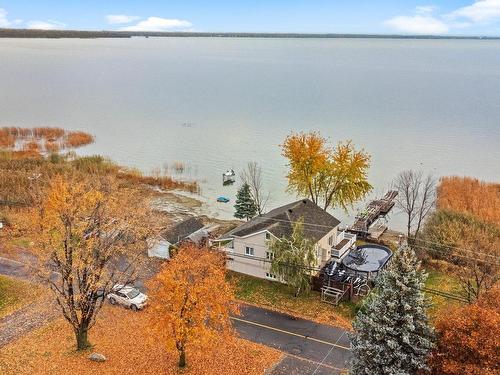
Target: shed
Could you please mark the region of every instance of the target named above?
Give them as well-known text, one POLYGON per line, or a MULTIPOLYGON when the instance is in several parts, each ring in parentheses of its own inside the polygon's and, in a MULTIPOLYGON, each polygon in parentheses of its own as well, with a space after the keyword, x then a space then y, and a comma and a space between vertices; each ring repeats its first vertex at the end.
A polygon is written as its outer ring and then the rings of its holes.
POLYGON ((184 241, 190 241, 196 244, 200 244, 202 240, 208 236, 208 232, 203 229, 204 227, 203 223, 199 219, 192 217, 177 224, 161 233, 157 238, 150 241, 148 249, 148 257, 156 257, 164 259, 170 259, 170 247, 178 244, 184 241))

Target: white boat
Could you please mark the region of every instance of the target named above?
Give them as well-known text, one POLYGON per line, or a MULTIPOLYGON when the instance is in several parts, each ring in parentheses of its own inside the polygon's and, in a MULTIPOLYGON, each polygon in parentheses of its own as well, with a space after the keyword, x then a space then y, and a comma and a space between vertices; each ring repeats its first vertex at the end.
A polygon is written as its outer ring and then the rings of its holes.
POLYGON ((223 184, 231 184, 235 182, 235 171, 232 169, 229 170, 222 174, 223 180, 223 184))

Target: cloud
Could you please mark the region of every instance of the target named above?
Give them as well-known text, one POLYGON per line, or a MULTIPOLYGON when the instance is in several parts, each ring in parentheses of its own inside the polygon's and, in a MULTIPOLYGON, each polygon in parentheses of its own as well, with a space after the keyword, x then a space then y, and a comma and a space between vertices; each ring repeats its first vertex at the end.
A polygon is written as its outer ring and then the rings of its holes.
POLYGON ((491 21, 495 19, 500 18, 500 0, 479 0, 472 4, 468 6, 462 7, 450 13, 448 17, 453 19, 456 18, 466 18, 474 22, 486 22, 491 21))
POLYGON ((430 5, 417 6, 414 11, 414 15, 402 15, 394 17, 384 22, 383 24, 397 31, 406 33, 423 34, 445 34, 452 30, 458 30, 491 23, 500 20, 500 0, 477 0, 470 5, 459 8, 447 14, 434 15, 437 7, 430 5))
POLYGON ((124 24, 132 22, 140 19, 141 18, 137 16, 119 15, 107 15, 105 18, 109 24, 124 24))
POLYGON ((8 12, 5 9, 1 8, 0 9, 0 27, 5 28, 14 27, 22 23, 22 20, 18 19, 13 20, 9 20, 7 17, 8 12))
POLYGON ((9 27, 10 23, 8 19, 7 18, 7 13, 5 9, 1 8, 0 9, 0 27, 9 27))
POLYGON ((119 30, 126 31, 165 31, 184 30, 191 27, 192 23, 188 21, 184 20, 174 19, 169 19, 157 17, 150 17, 146 19, 139 22, 135 25, 124 27, 119 30))
POLYGON ((400 32, 414 34, 423 34, 427 35, 444 34, 449 31, 449 26, 442 21, 432 16, 428 16, 419 14, 412 16, 398 16, 390 19, 384 22, 384 25, 388 26, 400 32))
POLYGON ((427 5, 423 6, 417 6, 415 9, 415 13, 420 14, 430 14, 434 12, 437 8, 436 6, 430 5, 427 5))
POLYGON ((49 30, 63 29, 67 26, 65 24, 55 21, 42 21, 36 20, 34 21, 28 21, 26 26, 28 29, 32 29, 49 30))

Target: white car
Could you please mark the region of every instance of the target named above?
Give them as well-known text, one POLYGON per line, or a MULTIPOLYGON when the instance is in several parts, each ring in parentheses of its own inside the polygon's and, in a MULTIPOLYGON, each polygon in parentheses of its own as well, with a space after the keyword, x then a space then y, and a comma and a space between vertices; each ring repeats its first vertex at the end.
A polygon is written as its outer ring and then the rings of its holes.
POLYGON ((109 302, 114 305, 119 304, 131 309, 131 310, 136 311, 142 309, 147 303, 148 296, 142 293, 138 289, 132 286, 126 285, 116 284, 113 288, 111 292, 107 296, 109 302))

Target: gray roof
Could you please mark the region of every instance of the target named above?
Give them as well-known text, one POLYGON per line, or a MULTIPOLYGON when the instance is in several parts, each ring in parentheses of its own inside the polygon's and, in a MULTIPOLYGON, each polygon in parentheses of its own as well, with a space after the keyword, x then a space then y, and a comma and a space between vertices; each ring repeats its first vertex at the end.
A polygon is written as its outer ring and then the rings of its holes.
POLYGON ((204 227, 203 223, 198 218, 192 217, 177 224, 171 228, 162 233, 162 237, 166 240, 172 244, 175 244, 181 241, 193 233, 203 228, 204 227))
POLYGON ((260 231, 267 230, 275 236, 279 238, 292 235, 293 229, 293 223, 302 219, 304 223, 304 233, 307 238, 317 241, 322 238, 341 222, 340 221, 308 199, 303 199, 277 208, 263 215, 257 217, 241 225, 222 236, 220 238, 239 237, 243 237, 260 231))

